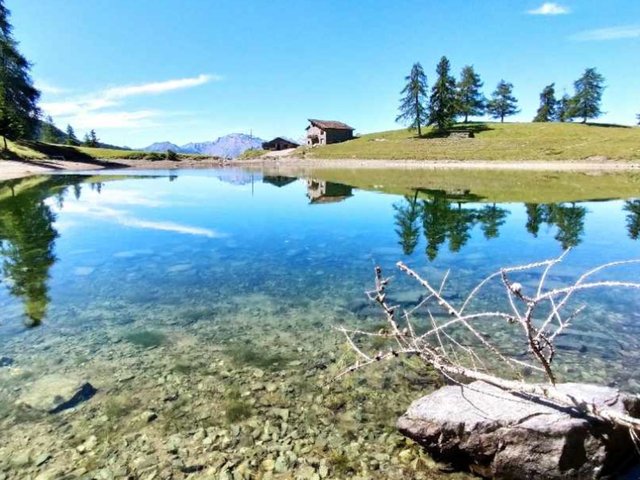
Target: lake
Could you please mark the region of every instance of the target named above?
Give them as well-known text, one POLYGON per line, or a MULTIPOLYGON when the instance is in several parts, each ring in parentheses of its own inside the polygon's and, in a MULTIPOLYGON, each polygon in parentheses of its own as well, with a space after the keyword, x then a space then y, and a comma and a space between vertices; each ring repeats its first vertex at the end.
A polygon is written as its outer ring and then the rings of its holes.
MULTIPOLYGON (((640 258, 640 200, 634 199, 627 178, 622 199, 605 192, 585 199, 527 198, 527 203, 496 197, 462 181, 440 188, 425 181, 387 194, 382 172, 368 188, 350 180, 354 172, 298 175, 226 168, 214 170, 57 175, 0 183, 0 478, 24 478, 41 474, 88 478, 150 477, 203 478, 466 478, 463 474, 449 474, 393 429, 396 419, 412 401, 443 383, 441 379, 411 359, 332 380, 355 360, 345 340, 333 327, 344 324, 375 332, 384 319, 364 294, 373 287, 375 265, 393 277, 389 294, 393 302, 410 309, 424 298, 423 290, 394 267, 400 259, 436 284, 450 271, 446 295, 458 303, 481 279, 501 268, 556 257, 567 247, 573 249, 547 279, 550 286, 564 286, 588 269, 607 262, 640 258), (89 382, 97 390, 72 407, 52 414, 25 405, 35 390, 56 377, 89 382)), ((557 371, 561 381, 589 381, 640 393, 640 295, 622 289, 581 293, 577 305, 588 305, 557 341, 557 371)), ((487 324, 486 335, 511 354, 527 354, 516 331, 487 324)), ((599 278, 638 279, 640 265, 619 267, 599 278)), ((477 308, 494 309, 499 288, 495 286, 477 308)), ((524 179, 522 189, 534 192, 538 188, 524 179)), ((526 288, 535 278, 525 277, 526 288)))

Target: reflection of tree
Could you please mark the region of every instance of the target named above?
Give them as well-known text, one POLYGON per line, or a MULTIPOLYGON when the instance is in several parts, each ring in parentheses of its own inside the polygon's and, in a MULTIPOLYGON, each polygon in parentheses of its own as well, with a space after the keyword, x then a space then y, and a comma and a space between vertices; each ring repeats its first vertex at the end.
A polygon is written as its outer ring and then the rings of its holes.
POLYGON ((640 237, 640 200, 632 200, 630 201, 625 201, 623 209, 628 212, 626 219, 626 224, 629 235, 631 239, 636 240, 640 237))
POLYGON ((405 196, 403 200, 393 205, 393 207, 396 212, 394 217, 396 226, 396 232, 400 239, 399 244, 402 246, 404 255, 411 255, 418 243, 420 234, 419 226, 417 221, 420 216, 420 207, 417 201, 418 192, 416 191, 413 197, 405 196))
POLYGON ((505 223, 505 219, 509 212, 505 209, 498 207, 494 204, 483 207, 477 214, 477 219, 481 224, 481 228, 486 239, 498 238, 499 234, 499 227, 505 223))
POLYGON ((560 242, 563 249, 576 246, 582 241, 581 237, 584 232, 584 221, 586 214, 586 208, 573 203, 569 206, 562 204, 552 204, 548 205, 548 212, 549 223, 555 224, 559 230, 554 238, 560 242))
POLYGON ((526 230, 536 238, 542 223, 556 226, 558 230, 554 238, 561 243, 563 249, 576 246, 582 242, 581 238, 584 232, 584 223, 587 210, 585 207, 572 203, 569 205, 557 203, 551 204, 525 204, 528 218, 526 225, 526 230))
POLYGON ((10 293, 23 299, 25 312, 29 320, 27 325, 32 326, 38 325, 44 316, 49 301, 47 281, 49 276, 49 270, 55 261, 53 250, 55 240, 58 235, 53 227, 54 215, 44 200, 39 188, 4 200, 0 206, 0 253, 2 257, 1 271, 3 276, 9 279, 10 293))
POLYGON ((424 232, 427 242, 426 253, 429 260, 434 260, 437 256, 440 245, 445 242, 447 236, 450 207, 450 203, 445 197, 437 196, 432 199, 422 201, 422 219, 424 232))
POLYGON ((527 203, 525 206, 527 214, 527 220, 526 227, 527 231, 537 238, 537 237, 541 224, 547 221, 546 216, 547 210, 544 205, 527 203))
POLYGON ((470 230, 475 220, 475 214, 473 210, 469 209, 463 209, 459 202, 457 208, 450 210, 449 229, 449 249, 453 252, 458 252, 467 242, 471 238, 470 230))

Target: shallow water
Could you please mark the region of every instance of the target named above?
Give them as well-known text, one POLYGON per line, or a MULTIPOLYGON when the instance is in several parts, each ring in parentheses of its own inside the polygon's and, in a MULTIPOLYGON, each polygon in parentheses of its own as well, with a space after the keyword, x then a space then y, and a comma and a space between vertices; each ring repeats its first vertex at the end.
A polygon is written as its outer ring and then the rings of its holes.
MULTIPOLYGON (((393 431, 394 418, 438 381, 412 362, 404 368, 388 367, 329 382, 354 359, 342 338, 330 327, 343 323, 377 329, 382 319, 363 294, 372 287, 374 264, 393 276, 391 299, 407 308, 421 301, 422 290, 394 269, 400 259, 436 283, 450 270, 447 294, 458 303, 475 283, 502 266, 522 264, 557 256, 568 246, 574 249, 549 277, 548 286, 562 286, 593 266, 611 261, 640 258, 640 202, 635 199, 538 205, 477 203, 470 192, 449 195, 425 190, 405 197, 360 190, 315 179, 301 179, 226 169, 131 176, 64 175, 47 177, 29 189, 15 182, 0 184, 0 358, 0 414, 4 439, 0 446, 0 468, 10 479, 43 472, 102 478, 172 472, 173 476, 206 475, 218 478, 392 478, 440 476, 437 465, 393 431), (40 414, 19 404, 22 397, 39 379, 56 374, 87 379, 99 392, 76 408, 54 415, 40 414), (152 421, 140 420, 149 410, 157 416, 152 421), (23 464, 10 460, 25 453, 23 464)), ((561 380, 594 381, 640 392, 639 295, 627 291, 587 292, 578 299, 589 306, 558 340, 557 369, 561 380)), ((482 326, 491 340, 510 354, 526 353, 516 334, 500 325, 482 326)), ((637 279, 640 267, 626 266, 598 278, 637 279)), ((476 308, 494 308, 500 291, 492 286, 476 308)), ((518 280, 529 289, 536 278, 522 275, 518 280)))

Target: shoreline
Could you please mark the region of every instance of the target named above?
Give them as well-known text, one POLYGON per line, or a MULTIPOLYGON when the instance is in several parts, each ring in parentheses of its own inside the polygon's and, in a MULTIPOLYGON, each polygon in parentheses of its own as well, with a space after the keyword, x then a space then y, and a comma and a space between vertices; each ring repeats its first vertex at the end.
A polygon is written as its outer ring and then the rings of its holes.
POLYGON ((555 161, 541 160, 516 161, 458 160, 405 160, 361 159, 313 159, 294 157, 261 157, 256 159, 224 161, 218 160, 197 160, 187 159, 175 161, 163 160, 157 161, 124 159, 92 162, 59 160, 0 160, 0 181, 22 178, 34 175, 87 170, 115 170, 119 169, 142 170, 164 170, 209 168, 225 166, 277 168, 330 169, 395 169, 418 170, 496 170, 519 171, 595 172, 602 173, 640 170, 640 162, 601 159, 589 160, 561 160, 555 161))

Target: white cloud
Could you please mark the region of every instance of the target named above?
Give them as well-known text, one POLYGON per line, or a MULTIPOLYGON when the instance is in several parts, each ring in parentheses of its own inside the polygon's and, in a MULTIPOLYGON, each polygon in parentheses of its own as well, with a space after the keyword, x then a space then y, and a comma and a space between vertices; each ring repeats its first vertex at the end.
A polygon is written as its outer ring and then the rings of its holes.
POLYGON ((214 75, 202 74, 195 77, 185 78, 135 85, 112 87, 90 94, 58 101, 41 103, 41 108, 45 113, 54 117, 62 123, 69 123, 78 128, 126 128, 146 126, 151 126, 150 119, 161 116, 162 112, 148 109, 132 111, 125 110, 119 111, 103 111, 110 108, 122 106, 126 98, 148 95, 157 95, 173 91, 197 87, 213 81, 220 81, 221 77, 214 75))
POLYGON ((137 111, 123 111, 93 112, 81 113, 63 117, 64 123, 68 123, 79 129, 90 129, 131 128, 151 127, 158 124, 153 121, 162 116, 163 112, 154 110, 141 110, 137 111))
POLYGON ((35 86, 41 93, 45 94, 54 95, 58 95, 69 92, 69 90, 59 87, 53 85, 43 80, 35 80, 35 86))
POLYGON ((106 98, 121 98, 133 96, 152 94, 159 94, 175 90, 191 88, 205 84, 214 81, 219 81, 222 77, 211 75, 202 74, 195 77, 171 80, 159 82, 154 82, 145 84, 110 88, 103 92, 106 98))
POLYGON ((539 7, 535 9, 530 10, 526 13, 533 15, 558 15, 567 14, 571 11, 568 8, 552 2, 545 2, 539 7))
POLYGON ((620 26, 597 29, 581 32, 572 36, 571 39, 579 41, 600 41, 635 38, 640 38, 640 25, 629 25, 627 26, 620 26))

